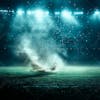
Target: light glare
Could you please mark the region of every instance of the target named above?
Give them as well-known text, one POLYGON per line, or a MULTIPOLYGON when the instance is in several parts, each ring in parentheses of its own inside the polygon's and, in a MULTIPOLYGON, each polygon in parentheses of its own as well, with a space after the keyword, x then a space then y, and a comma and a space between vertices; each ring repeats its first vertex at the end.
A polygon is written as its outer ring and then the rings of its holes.
POLYGON ((32 11, 28 10, 27 13, 27 15, 31 15, 32 13, 32 11))
POLYGON ((39 10, 35 10, 34 13, 37 18, 43 17, 44 16, 44 12, 42 10, 38 9, 39 10))
POLYGON ((78 23, 74 16, 73 17, 72 12, 65 10, 64 9, 61 13, 61 17, 62 17, 65 23, 65 21, 71 24, 77 24, 78 26, 78 23))
POLYGON ((96 10, 94 14, 96 15, 100 15, 100 11, 98 10, 96 10))
POLYGON ((21 9, 20 8, 17 12, 17 15, 22 16, 25 12, 21 9))
POLYGON ((81 11, 79 12, 74 12, 74 15, 81 15, 85 14, 81 11))
POLYGON ((39 22, 43 22, 45 18, 47 18, 49 14, 49 11, 47 11, 40 9, 38 9, 34 11, 34 15, 37 21, 39 22))
POLYGON ((67 18, 69 19, 72 15, 72 13, 66 10, 62 11, 61 15, 62 13, 62 17, 67 18))

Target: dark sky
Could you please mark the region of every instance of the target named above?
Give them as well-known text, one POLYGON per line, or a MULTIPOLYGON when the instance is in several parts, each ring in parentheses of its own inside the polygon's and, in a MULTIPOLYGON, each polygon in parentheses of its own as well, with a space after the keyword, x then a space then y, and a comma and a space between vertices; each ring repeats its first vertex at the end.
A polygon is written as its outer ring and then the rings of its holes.
POLYGON ((32 6, 38 6, 38 3, 40 5, 44 5, 45 3, 45 6, 51 6, 51 10, 53 6, 59 9, 61 6, 69 7, 74 8, 78 7, 78 8, 82 9, 80 8, 89 9, 96 8, 100 7, 100 1, 98 0, 15 0, 17 1, 13 0, 0 0, 0 7, 5 8, 6 7, 15 8, 19 6, 28 7, 30 8, 32 6))
MULTIPOLYGON (((9 9, 16 10, 20 7, 24 8, 25 10, 37 7, 42 7, 46 8, 52 13, 56 10, 61 10, 65 8, 68 8, 72 10, 72 11, 77 10, 81 10, 85 12, 85 16, 84 14, 83 17, 79 17, 79 19, 82 24, 82 29, 78 29, 74 27, 74 29, 72 28, 65 28, 63 31, 62 26, 67 27, 63 25, 61 25, 62 21, 58 22, 57 21, 58 19, 54 17, 53 13, 52 15, 53 19, 56 23, 60 30, 59 34, 55 34, 59 31, 56 28, 52 29, 52 36, 51 36, 59 46, 59 47, 62 46, 67 53, 67 56, 62 53, 63 52, 58 52, 58 53, 61 57, 64 60, 71 64, 99 64, 100 58, 100 26, 100 21, 99 21, 95 23, 91 21, 88 20, 88 16, 89 18, 91 13, 92 14, 95 9, 99 9, 100 7, 100 0, 0 0, 0 9, 9 9), (77 34, 73 35, 77 38, 75 40, 72 36, 66 37, 64 37, 63 33, 69 33, 69 31, 72 31, 72 34, 74 34, 73 31, 77 34), (63 47, 60 41, 62 38, 65 42, 63 47), (77 46, 77 48, 73 48, 75 47, 76 44, 77 46)), ((11 25, 14 18, 14 16, 10 15, 12 14, 3 16, 5 15, 0 14, 0 65, 18 65, 23 64, 23 63, 25 59, 23 56, 18 57, 13 54, 12 49, 16 46, 15 39, 16 41, 15 37, 18 38, 19 38, 17 33, 14 38, 10 39, 12 38, 8 39, 11 34, 13 29, 12 29, 11 25)), ((24 28, 26 29, 27 28, 27 24, 24 28)), ((19 30, 18 29, 15 33, 19 32, 19 30)), ((22 31, 23 30, 21 30, 20 35, 22 31)))

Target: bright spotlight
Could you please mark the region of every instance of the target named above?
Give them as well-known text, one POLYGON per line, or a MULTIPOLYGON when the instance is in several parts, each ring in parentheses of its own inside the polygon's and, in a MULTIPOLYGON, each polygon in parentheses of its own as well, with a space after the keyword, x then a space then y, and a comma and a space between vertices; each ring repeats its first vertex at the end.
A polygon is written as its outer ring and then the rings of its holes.
POLYGON ((34 11, 35 17, 40 18, 38 17, 43 17, 44 15, 44 14, 43 10, 39 9, 34 11))
POLYGON ((91 16, 92 20, 100 20, 100 11, 98 10, 96 10, 92 16, 92 18, 91 16))
POLYGON ((74 12, 74 15, 81 15, 85 14, 81 11, 79 12, 74 12))
POLYGON ((1 13, 7 13, 9 11, 7 10, 0 10, 1 13))
POLYGON ((100 15, 100 11, 98 10, 96 10, 94 14, 95 15, 100 15))
POLYGON ((17 10, 17 15, 21 16, 25 13, 22 9, 18 9, 20 10, 17 10))
POLYGON ((62 17, 65 23, 65 21, 71 24, 78 24, 76 19, 75 18, 72 14, 73 13, 67 10, 63 10, 61 13, 61 17, 62 17))
POLYGON ((61 13, 62 17, 67 18, 69 19, 72 15, 72 12, 65 10, 64 9, 61 13))
POLYGON ((32 11, 28 10, 27 13, 27 15, 31 15, 32 13, 32 11))
POLYGON ((44 18, 46 18, 49 14, 49 12, 47 11, 45 11, 41 9, 38 9, 34 11, 34 15, 36 19, 36 20, 40 22, 44 20, 44 18))

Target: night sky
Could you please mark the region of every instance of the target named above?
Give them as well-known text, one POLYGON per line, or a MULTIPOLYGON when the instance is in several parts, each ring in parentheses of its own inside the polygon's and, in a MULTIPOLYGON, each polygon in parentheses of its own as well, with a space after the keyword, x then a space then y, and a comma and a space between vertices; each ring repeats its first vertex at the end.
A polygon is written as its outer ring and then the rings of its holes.
MULTIPOLYGON (((100 0, 0 0, 0 9, 7 10, 14 10, 14 13, 8 12, 10 13, 1 13, 0 11, 0 66, 20 65, 24 65, 28 64, 28 60, 26 55, 24 53, 24 46, 29 47, 27 52, 30 56, 29 50, 32 54, 37 56, 39 60, 37 61, 40 62, 50 62, 48 63, 52 62, 47 60, 51 60, 55 57, 56 62, 62 61, 67 64, 72 64, 72 65, 76 64, 80 64, 82 65, 86 64, 93 65, 100 65, 100 14, 96 16, 95 18, 94 13, 96 9, 100 10, 100 0), (17 9, 22 8, 25 12, 30 9, 33 10, 39 8, 39 9, 48 10, 50 14, 48 14, 50 15, 42 18, 44 18, 43 22, 37 22, 40 20, 35 19, 35 17, 40 18, 39 15, 34 17, 27 17, 27 15, 26 14, 21 17, 17 16, 17 9), (54 15, 55 11, 60 12, 65 9, 67 9, 71 11, 71 12, 78 11, 82 11, 85 13, 82 15, 76 16, 72 15, 74 16, 74 20, 68 19, 69 20, 62 19, 60 15, 58 16, 54 15), (31 46, 27 46, 28 43, 31 46)), ((33 60, 35 60, 34 57, 33 60)))

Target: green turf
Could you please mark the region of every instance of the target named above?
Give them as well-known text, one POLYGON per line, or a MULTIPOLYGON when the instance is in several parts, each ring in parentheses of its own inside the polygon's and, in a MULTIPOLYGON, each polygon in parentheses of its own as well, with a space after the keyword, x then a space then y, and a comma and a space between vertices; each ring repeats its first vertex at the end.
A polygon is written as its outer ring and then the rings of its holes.
POLYGON ((21 85, 19 86, 26 87, 71 87, 69 86, 75 87, 80 86, 78 87, 83 86, 81 87, 98 86, 96 87, 100 86, 100 68, 98 67, 93 67, 87 66, 81 67, 83 66, 77 67, 73 66, 75 67, 69 67, 61 68, 55 71, 56 72, 47 73, 49 72, 44 73, 46 72, 38 72, 32 71, 32 68, 30 67, 1 67, 0 70, 0 77, 2 84, 8 84, 12 86, 13 84, 15 87, 21 85))

